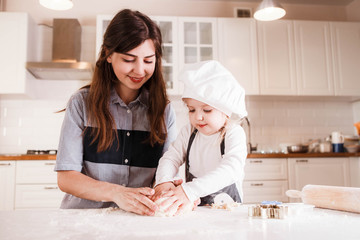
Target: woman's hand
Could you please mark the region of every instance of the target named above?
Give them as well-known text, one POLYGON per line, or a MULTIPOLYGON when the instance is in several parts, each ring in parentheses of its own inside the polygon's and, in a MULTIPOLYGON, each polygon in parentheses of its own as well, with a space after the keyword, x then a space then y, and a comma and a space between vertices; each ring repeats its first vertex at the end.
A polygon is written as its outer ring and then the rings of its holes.
POLYGON ((155 194, 155 190, 150 188, 131 188, 119 186, 121 187, 114 193, 114 197, 113 201, 123 210, 131 212, 142 215, 147 215, 152 216, 158 208, 156 204, 149 198, 155 194))
POLYGON ((157 209, 157 205, 149 198, 155 193, 154 189, 148 188, 130 188, 115 184, 96 180, 76 171, 58 171, 58 185, 61 190, 77 197, 94 201, 114 202, 123 210, 143 215, 154 215, 154 213, 157 209))

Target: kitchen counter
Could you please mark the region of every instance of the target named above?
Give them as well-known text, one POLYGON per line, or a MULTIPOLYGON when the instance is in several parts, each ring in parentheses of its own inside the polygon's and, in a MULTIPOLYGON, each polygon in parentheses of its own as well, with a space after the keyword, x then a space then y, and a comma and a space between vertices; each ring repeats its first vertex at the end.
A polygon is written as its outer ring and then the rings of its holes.
POLYGON ((331 152, 329 153, 254 153, 248 154, 248 158, 317 158, 328 157, 326 158, 333 157, 360 157, 360 152, 356 153, 350 153, 346 152, 340 153, 335 153, 331 152))
POLYGON ((21 239, 54 240, 73 239, 80 240, 103 239, 139 239, 154 240, 169 239, 173 240, 194 239, 199 240, 224 239, 228 240, 235 239, 245 239, 258 240, 262 239, 273 240, 305 240, 319 239, 336 240, 342 239, 351 240, 358 240, 360 236, 360 214, 315 208, 313 211, 290 216, 285 219, 271 219, 251 218, 247 217, 248 205, 242 205, 232 211, 217 209, 211 209, 207 207, 200 207, 195 211, 178 217, 157 217, 141 216, 119 210, 107 209, 63 210, 36 210, 0 211, 0 240, 21 239))
POLYGON ((41 154, 37 155, 17 154, 0 154, 0 161, 18 160, 56 160, 56 155, 54 154, 41 154))
MULTIPOLYGON (((360 153, 293 153, 289 154, 281 153, 250 153, 252 154, 248 154, 248 158, 311 158, 332 157, 360 157, 360 153)), ((19 160, 56 160, 56 155, 53 154, 49 155, 42 154, 38 155, 14 154, 5 154, 1 155, 0 153, 0 161, 19 160)))

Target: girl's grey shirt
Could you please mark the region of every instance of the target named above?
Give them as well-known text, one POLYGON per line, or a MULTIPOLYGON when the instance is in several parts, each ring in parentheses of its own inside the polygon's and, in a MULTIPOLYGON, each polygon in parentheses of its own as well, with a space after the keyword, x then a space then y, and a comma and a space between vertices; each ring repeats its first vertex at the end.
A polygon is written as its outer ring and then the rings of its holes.
MULTIPOLYGON (((176 135, 176 118, 174 110, 170 104, 167 105, 165 111, 165 122, 167 129, 167 138, 163 146, 158 144, 152 147, 146 141, 150 132, 150 125, 147 117, 148 101, 149 94, 147 90, 143 89, 137 99, 127 105, 123 102, 114 89, 112 89, 111 95, 109 103, 109 108, 115 122, 119 139, 119 143, 116 139, 111 148, 103 152, 97 153, 97 142, 91 144, 93 139, 90 135, 90 130, 95 126, 91 126, 88 121, 85 99, 89 91, 87 87, 76 92, 70 99, 67 105, 64 120, 62 126, 56 162, 55 171, 74 170, 82 173, 94 179, 122 185, 128 187, 151 187, 155 178, 155 174, 159 159, 168 148, 171 142, 175 141, 176 135)), ((95 208, 116 207, 116 204, 111 202, 99 202, 78 198, 70 194, 66 194, 61 204, 61 208, 95 208)))

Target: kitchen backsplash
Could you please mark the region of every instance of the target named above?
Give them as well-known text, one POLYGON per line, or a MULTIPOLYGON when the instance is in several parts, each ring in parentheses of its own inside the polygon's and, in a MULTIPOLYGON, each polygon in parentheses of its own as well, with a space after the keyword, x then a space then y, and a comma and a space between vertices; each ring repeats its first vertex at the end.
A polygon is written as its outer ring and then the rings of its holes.
MULTIPOLYGON (((246 100, 251 126, 252 144, 258 144, 259 149, 267 151, 278 151, 280 144, 288 144, 304 142, 310 139, 327 137, 334 130, 340 131, 346 134, 354 134, 354 111, 351 102, 337 98, 283 97, 271 97, 249 96, 246 100)), ((57 111, 63 109, 72 93, 86 83, 79 81, 57 81, 34 80, 37 95, 35 99, 0 98, 0 153, 25 153, 27 149, 57 149, 60 132, 64 113, 54 113, 57 111)), ((171 97, 172 103, 176 111, 178 129, 188 121, 186 108, 179 97, 171 97)))

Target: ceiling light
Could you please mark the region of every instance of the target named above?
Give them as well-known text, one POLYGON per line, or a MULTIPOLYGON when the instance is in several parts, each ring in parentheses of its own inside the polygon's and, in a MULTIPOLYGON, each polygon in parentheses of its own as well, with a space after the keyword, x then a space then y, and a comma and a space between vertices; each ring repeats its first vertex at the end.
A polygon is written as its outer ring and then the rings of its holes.
POLYGON ((39 0, 39 3, 43 6, 50 9, 55 10, 67 10, 72 8, 73 7, 73 3, 72 0, 39 0))
POLYGON ((259 6, 256 10, 254 14, 254 18, 261 21, 271 21, 279 19, 283 17, 286 13, 286 12, 280 4, 275 0, 263 0, 259 6))

